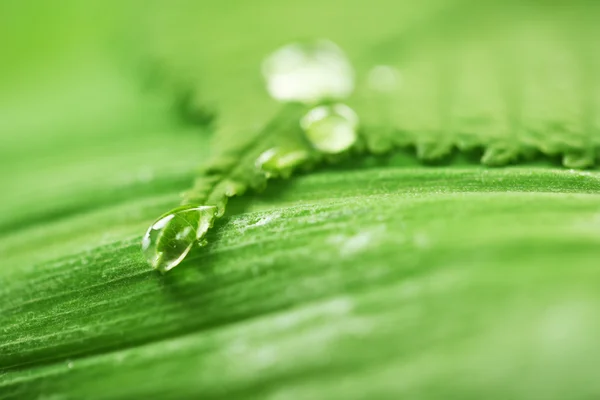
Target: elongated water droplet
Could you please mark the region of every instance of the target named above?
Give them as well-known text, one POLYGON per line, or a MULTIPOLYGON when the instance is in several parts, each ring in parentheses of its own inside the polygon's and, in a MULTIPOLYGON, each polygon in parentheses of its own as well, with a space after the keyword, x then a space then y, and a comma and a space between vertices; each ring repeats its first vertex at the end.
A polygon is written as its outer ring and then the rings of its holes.
POLYGON ((310 154, 306 149, 298 148, 274 147, 262 153, 256 161, 256 166, 266 173, 267 177, 271 177, 281 175, 285 177, 289 176, 294 169, 304 163, 310 158, 310 154))
POLYGON ((342 152, 350 148, 357 140, 358 117, 354 111, 348 106, 341 104, 336 104, 329 106, 321 106, 311 109, 301 120, 301 126, 304 130, 306 136, 315 148, 323 153, 336 154, 342 152))
POLYGON ((349 96, 354 88, 354 71, 344 52, 335 44, 327 40, 318 40, 313 42, 303 43, 294 43, 283 47, 276 51, 264 61, 262 70, 267 83, 267 88, 271 96, 276 99, 285 102, 295 101, 305 103, 316 103, 323 100, 343 99, 349 96))
POLYGON ((175 209, 162 216, 150 226, 142 241, 142 250, 148 262, 155 268, 163 272, 168 271, 181 263, 196 243, 202 245, 201 241, 215 220, 216 207, 210 206, 186 205, 175 209))

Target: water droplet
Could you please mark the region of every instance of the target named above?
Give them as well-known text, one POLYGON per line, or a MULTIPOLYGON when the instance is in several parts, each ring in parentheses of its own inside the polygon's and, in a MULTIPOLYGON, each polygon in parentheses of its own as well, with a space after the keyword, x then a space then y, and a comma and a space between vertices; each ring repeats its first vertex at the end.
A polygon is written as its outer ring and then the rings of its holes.
POLYGON ((337 104, 329 106, 321 106, 311 109, 301 120, 301 127, 304 129, 306 136, 315 148, 323 153, 336 154, 342 152, 348 149, 356 142, 357 138, 358 117, 354 111, 348 106, 341 104, 337 104))
POLYGON ((142 241, 142 250, 148 262, 155 268, 163 272, 168 271, 182 262, 196 242, 201 245, 201 240, 213 223, 217 209, 213 206, 186 205, 175 209, 162 216, 150 226, 142 241))
POLYGON ((335 44, 327 40, 319 40, 306 43, 294 43, 283 47, 276 51, 265 60, 262 67, 263 74, 267 82, 267 89, 272 97, 283 102, 295 101, 305 103, 316 103, 323 100, 342 99, 348 97, 354 89, 354 71, 344 52, 335 44))
POLYGON ((263 152, 256 160, 256 166, 265 172, 268 178, 280 175, 285 177, 289 176, 294 169, 309 159, 310 155, 306 149, 296 148, 274 147, 263 152))

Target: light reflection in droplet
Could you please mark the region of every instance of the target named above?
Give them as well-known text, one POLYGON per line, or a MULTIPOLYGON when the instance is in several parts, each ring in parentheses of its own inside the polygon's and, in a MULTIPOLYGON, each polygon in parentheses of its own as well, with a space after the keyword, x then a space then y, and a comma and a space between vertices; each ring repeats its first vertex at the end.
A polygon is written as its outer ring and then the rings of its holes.
POLYGON ((306 136, 315 149, 325 153, 332 154, 340 153, 348 149, 356 143, 358 136, 357 131, 359 119, 355 112, 349 107, 343 104, 337 104, 333 105, 321 106, 312 109, 302 118, 300 124, 306 136))
POLYGON ((302 148, 294 148, 276 147, 267 150, 260 155, 256 161, 256 167, 260 169, 265 173, 267 177, 274 177, 280 175, 285 177, 290 175, 293 170, 305 162, 311 157, 308 151, 302 148))
POLYGON ((180 207, 161 217, 149 228, 142 241, 142 250, 148 262, 156 269, 165 272, 177 266, 189 253, 195 243, 199 243, 213 223, 216 212, 216 206, 207 206, 190 205, 180 207))

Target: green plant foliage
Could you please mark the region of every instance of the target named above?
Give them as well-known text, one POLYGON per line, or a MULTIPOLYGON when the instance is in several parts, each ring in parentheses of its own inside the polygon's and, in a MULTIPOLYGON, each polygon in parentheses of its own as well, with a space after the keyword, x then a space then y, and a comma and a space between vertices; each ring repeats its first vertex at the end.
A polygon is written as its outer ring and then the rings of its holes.
MULTIPOLYGON (((596 91, 600 86, 598 45, 594 39, 599 31, 586 14, 593 10, 578 4, 566 15, 557 6, 509 3, 501 6, 478 6, 460 16, 440 23, 416 35, 408 44, 416 47, 407 49, 401 46, 406 38, 390 40, 379 47, 388 51, 387 65, 374 67, 357 95, 351 101, 365 116, 362 130, 363 142, 368 152, 379 154, 391 152, 398 148, 415 148, 417 158, 427 163, 443 163, 451 159, 455 151, 475 153, 484 165, 499 166, 531 160, 541 156, 560 158, 565 167, 582 169, 594 166, 598 155, 596 144, 600 125, 594 116, 600 112, 596 91), (377 76, 383 70, 388 77, 377 76)), ((234 139, 235 147, 215 148, 216 158, 201 174, 185 203, 217 205, 222 216, 227 197, 244 193, 250 187, 259 188, 265 185, 266 177, 256 165, 259 155, 269 150, 268 140, 281 143, 285 153, 293 155, 294 168, 285 168, 285 176, 304 164, 315 165, 304 140, 298 138, 297 115, 282 113, 264 129, 253 133, 249 142, 234 139)), ((333 118, 310 128, 304 126, 306 138, 312 140, 326 133, 331 137, 312 144, 317 152, 345 143, 330 134, 339 123, 333 118)), ((271 56, 268 67, 273 69, 275 60, 271 56)), ((464 4, 457 8, 464 11, 464 4)))
MULTIPOLYGON (((197 204, 217 206, 219 216, 224 215, 226 202, 229 197, 242 194, 251 188, 257 190, 265 187, 268 176, 257 162, 264 152, 275 147, 310 151, 308 145, 302 138, 299 123, 302 113, 306 108, 299 105, 290 105, 286 107, 263 128, 255 132, 249 132, 248 137, 237 142, 227 144, 218 150, 215 156, 202 167, 192 189, 184 193, 184 202, 190 204, 197 204)), ((311 161, 310 156, 306 161, 311 161)))
MULTIPOLYGON (((9 48, 16 65, 40 64, 53 73, 35 82, 32 100, 24 103, 16 86, 0 93, 8 118, 1 118, 0 283, 0 399, 160 398, 337 399, 364 398, 485 399, 591 399, 600 395, 597 334, 600 329, 597 256, 600 243, 599 172, 563 168, 591 168, 597 160, 598 92, 596 4, 589 2, 510 1, 496 4, 472 1, 368 2, 326 2, 309 0, 295 4, 271 0, 264 2, 152 4, 90 11, 74 4, 37 10, 54 27, 47 37, 69 44, 44 54, 31 53, 36 36, 9 35, 18 45, 9 48), (306 107, 278 104, 267 96, 259 72, 260 61, 274 48, 303 36, 327 37, 346 50, 357 71, 357 90, 347 103, 360 118, 360 141, 352 151, 336 156, 319 156, 304 139, 299 123, 306 107), (147 264, 139 249, 143 232, 154 219, 180 203, 182 192, 186 202, 220 206, 237 194, 206 236, 206 247, 192 250, 184 263, 165 276, 147 264), (218 116, 212 123, 183 124, 168 101, 169 82, 164 92, 144 92, 134 85, 142 74, 127 63, 148 51, 173 76, 194 84, 192 100, 218 116), (310 158, 269 158, 265 167, 289 165, 269 182, 255 161, 271 148, 308 151, 310 158), (369 72, 378 64, 399 71, 396 89, 387 91, 369 84, 369 72), (57 29, 79 20, 70 35, 57 29), (125 30, 128 40, 114 41, 125 30), (87 60, 74 67, 68 60, 87 60)), ((34 5, 2 6, 11 21, 27 20, 34 5)), ((18 81, 21 66, 3 69, 1 83, 18 81)), ((23 29, 0 24, 9 34, 23 29)))
MULTIPOLYGON (((62 393, 76 398, 101 391, 106 397, 201 393, 208 398, 222 396, 251 397, 268 395, 342 397, 353 392, 366 394, 396 392, 405 395, 448 393, 458 397, 502 397, 546 390, 557 398, 572 392, 571 382, 581 382, 583 390, 594 390, 595 331, 600 324, 594 311, 598 305, 596 255, 597 245, 598 181, 595 174, 528 168, 489 170, 477 167, 430 168, 385 166, 351 171, 335 170, 275 183, 264 193, 230 205, 245 211, 219 220, 207 246, 170 275, 159 276, 139 256, 139 236, 95 223, 108 215, 129 227, 142 228, 164 201, 164 194, 130 199, 126 204, 70 218, 69 226, 85 226, 86 236, 113 233, 111 243, 26 269, 4 270, 2 322, 3 330, 2 363, 11 369, 2 376, 3 394, 17 397, 29 394, 62 393), (144 211, 123 221, 126 214, 146 203, 144 211), (587 369, 571 368, 569 363, 590 363, 587 369), (388 374, 412 377, 400 383, 388 374), (340 376, 354 383, 339 386, 340 376)), ((62 227, 49 224, 40 229, 53 236, 62 227)))

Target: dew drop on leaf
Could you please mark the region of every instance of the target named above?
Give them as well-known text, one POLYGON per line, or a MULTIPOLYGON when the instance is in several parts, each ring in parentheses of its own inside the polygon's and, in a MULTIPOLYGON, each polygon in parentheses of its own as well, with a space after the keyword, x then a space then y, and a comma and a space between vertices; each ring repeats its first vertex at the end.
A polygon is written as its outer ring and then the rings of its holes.
POLYGON ((210 206, 186 205, 172 210, 155 221, 147 231, 142 241, 142 249, 145 256, 150 265, 162 272, 168 271, 182 262, 195 244, 200 242, 214 222, 217 207, 210 206))
POLYGON ((340 153, 350 148, 357 140, 358 117, 354 111, 348 106, 341 104, 319 106, 312 109, 301 119, 301 126, 304 131, 307 138, 310 141, 314 148, 324 153, 333 154, 340 153))
POLYGON ((354 88, 354 71, 344 52, 335 44, 327 40, 319 40, 303 43, 295 43, 287 45, 277 50, 263 62, 262 71, 267 83, 267 90, 273 98, 285 102, 298 102, 312 104, 325 100, 343 99, 349 96, 354 88))
POLYGON ((285 177, 289 176, 294 169, 304 163, 310 158, 310 154, 306 149, 298 148, 274 147, 263 152, 256 160, 256 167, 262 170, 269 177, 280 175, 285 177))

